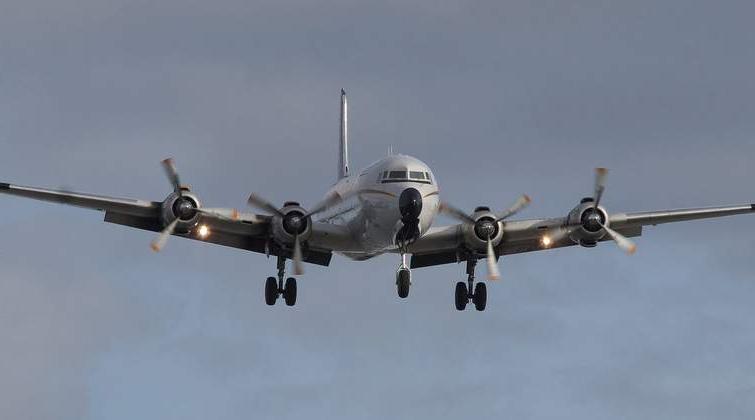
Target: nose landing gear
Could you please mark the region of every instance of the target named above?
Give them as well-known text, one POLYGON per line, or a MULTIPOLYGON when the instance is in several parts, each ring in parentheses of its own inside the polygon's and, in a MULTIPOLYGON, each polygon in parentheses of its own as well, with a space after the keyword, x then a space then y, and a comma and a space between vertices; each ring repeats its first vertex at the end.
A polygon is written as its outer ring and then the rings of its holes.
POLYGON ((297 295, 297 286, 296 279, 292 277, 287 278, 284 284, 285 270, 285 258, 280 256, 277 257, 278 278, 272 277, 268 277, 265 284, 265 300, 266 304, 271 306, 275 304, 279 296, 282 296, 287 306, 295 306, 297 295))
POLYGON ((406 264, 406 259, 405 254, 401 253, 402 262, 398 269, 396 273, 396 281, 397 291, 400 298, 404 298, 408 297, 410 287, 411 283, 411 274, 410 270, 406 264))
POLYGON ((457 310, 462 311, 466 309, 467 304, 471 301, 474 305, 477 311, 481 311, 485 310, 487 297, 486 283, 478 282, 475 286, 474 281, 475 278, 474 273, 477 262, 476 258, 472 256, 467 259, 467 264, 466 271, 468 276, 467 283, 461 282, 457 282, 455 290, 455 306, 457 310))

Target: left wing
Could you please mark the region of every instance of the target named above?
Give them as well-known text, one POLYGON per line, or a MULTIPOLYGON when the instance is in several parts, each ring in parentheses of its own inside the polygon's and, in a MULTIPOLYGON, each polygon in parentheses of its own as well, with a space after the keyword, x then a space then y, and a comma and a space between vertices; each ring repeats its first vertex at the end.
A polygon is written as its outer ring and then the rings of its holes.
MULTIPOLYGON (((625 213, 618 213, 608 217, 610 228, 627 238, 641 236, 643 227, 659 224, 755 213, 755 204, 742 204, 744 205, 641 212, 625 213)), ((503 237, 495 249, 496 256, 530 252, 577 245, 567 234, 546 245, 542 239, 550 233, 562 228, 570 222, 568 216, 559 218, 521 220, 505 222, 503 226, 503 237)), ((465 246, 462 233, 463 223, 452 226, 433 228, 410 247, 412 253, 411 267, 422 267, 463 261, 470 252, 465 246)), ((610 241, 611 237, 606 235, 597 241, 610 241)), ((483 252, 474 252, 478 258, 485 257, 483 252)))

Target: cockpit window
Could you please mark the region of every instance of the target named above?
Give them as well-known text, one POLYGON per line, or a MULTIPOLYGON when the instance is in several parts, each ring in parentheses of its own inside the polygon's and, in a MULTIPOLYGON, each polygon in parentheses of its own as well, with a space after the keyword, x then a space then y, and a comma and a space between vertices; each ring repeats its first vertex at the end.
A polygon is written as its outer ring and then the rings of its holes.
POLYGON ((415 182, 427 184, 432 184, 429 174, 427 172, 417 171, 401 171, 386 171, 382 173, 382 183, 405 182, 415 182))

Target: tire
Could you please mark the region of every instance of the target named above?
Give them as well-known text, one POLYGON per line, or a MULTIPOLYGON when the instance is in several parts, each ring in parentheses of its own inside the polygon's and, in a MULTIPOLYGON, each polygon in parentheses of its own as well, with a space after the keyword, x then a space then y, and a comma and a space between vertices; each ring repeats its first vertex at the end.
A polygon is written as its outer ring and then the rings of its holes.
POLYGON ((462 311, 465 309, 468 302, 468 296, 467 287, 464 282, 457 282, 455 290, 455 306, 457 310, 462 311))
POLYGON ((477 311, 481 311, 485 310, 487 297, 486 284, 484 283, 477 283, 474 293, 473 298, 473 302, 477 311))
POLYGON ((274 305, 278 297, 278 289, 277 280, 273 277, 268 277, 265 284, 265 300, 266 304, 271 306, 274 305))
POLYGON ((297 283, 295 278, 288 278, 285 283, 283 294, 284 299, 286 306, 294 306, 296 302, 297 294, 297 283))
POLYGON ((407 269, 402 269, 397 272, 397 290, 399 298, 407 298, 409 294, 410 284, 410 271, 407 269))

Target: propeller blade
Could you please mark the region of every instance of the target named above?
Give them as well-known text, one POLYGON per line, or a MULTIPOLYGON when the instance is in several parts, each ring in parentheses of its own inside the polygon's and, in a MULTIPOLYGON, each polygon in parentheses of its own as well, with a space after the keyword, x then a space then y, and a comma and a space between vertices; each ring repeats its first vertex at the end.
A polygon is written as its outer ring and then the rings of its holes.
POLYGON ((260 196, 254 193, 249 195, 248 203, 250 206, 267 212, 270 214, 276 215, 282 217, 283 213, 271 203, 260 196))
POLYGON ((308 218, 315 214, 322 212, 331 208, 341 202, 343 199, 339 194, 334 192, 334 193, 328 196, 316 205, 303 216, 306 218, 308 218))
POLYGON ((237 209, 233 208, 198 208, 194 210, 201 214, 210 215, 218 218, 223 219, 234 221, 238 221, 240 218, 240 213, 237 209))
POLYGON ((175 228, 179 221, 179 219, 176 219, 163 229, 157 237, 152 241, 150 245, 151 249, 155 252, 159 252, 165 245, 168 239, 174 232, 175 228))
POLYGON ((519 198, 517 200, 511 207, 504 211, 498 214, 496 221, 500 221, 505 219, 516 214, 520 211, 526 207, 531 203, 531 199, 528 195, 524 194, 519 198))
POLYGON ((477 221, 476 220, 461 210, 445 202, 441 202, 439 207, 439 211, 448 215, 449 216, 461 221, 473 224, 477 221))
POLYGON ((496 258, 493 247, 492 242, 490 237, 488 237, 487 244, 487 256, 488 280, 496 280, 500 279, 500 273, 497 264, 496 258))
POLYGON ((605 181, 607 174, 608 170, 605 168, 595 168, 595 187, 593 199, 594 199, 594 208, 597 209, 603 194, 605 187, 605 181))
POLYGON ((161 161, 161 163, 166 174, 175 191, 179 194, 181 193, 180 183, 180 179, 178 174, 176 168, 173 158, 168 158, 161 161))
POLYGON ((609 235, 621 249, 629 255, 635 254, 637 248, 635 244, 629 239, 612 229, 604 225, 603 227, 609 235))
POLYGON ((293 273, 296 275, 301 275, 304 273, 302 261, 302 254, 300 242, 299 235, 295 235, 294 248, 292 262, 293 260, 293 273))

